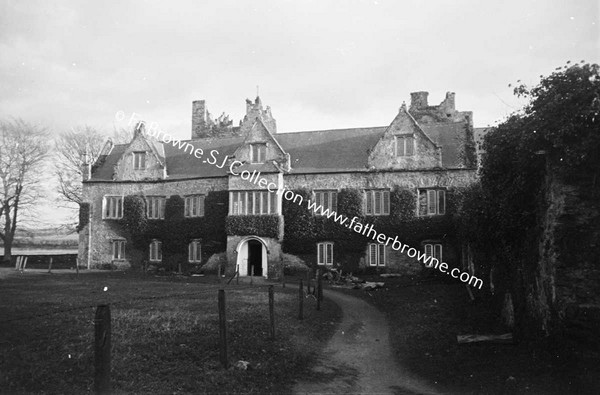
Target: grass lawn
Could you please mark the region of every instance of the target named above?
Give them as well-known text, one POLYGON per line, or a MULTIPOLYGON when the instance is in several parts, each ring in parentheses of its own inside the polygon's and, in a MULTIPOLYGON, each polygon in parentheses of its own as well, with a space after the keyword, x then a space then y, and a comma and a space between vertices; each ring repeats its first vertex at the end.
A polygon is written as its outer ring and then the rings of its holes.
POLYGON ((222 369, 219 362, 219 346, 217 290, 221 287, 209 278, 144 276, 118 272, 82 273, 78 278, 74 274, 10 276, 0 281, 0 392, 79 393, 93 390, 94 359, 93 350, 95 304, 110 303, 112 318, 112 386, 116 393, 179 393, 226 392, 246 393, 289 392, 294 380, 306 373, 318 351, 331 336, 342 313, 336 305, 325 300, 320 311, 316 311, 314 298, 305 299, 305 320, 297 320, 297 288, 275 285, 276 340, 270 340, 267 286, 226 286, 229 357, 231 364, 241 360, 250 362, 250 370, 222 369))
POLYGON ((364 298, 387 314, 391 329, 391 339, 397 359, 401 364, 432 384, 442 392, 475 394, 600 394, 600 359, 598 355, 585 357, 580 352, 567 353, 541 345, 509 345, 482 343, 459 345, 455 336, 461 334, 479 334, 504 333, 503 328, 498 325, 493 314, 483 303, 471 303, 463 283, 458 282, 426 281, 420 282, 418 278, 408 279, 370 277, 374 281, 385 281, 385 288, 367 293, 361 290, 350 290, 344 291, 364 298))

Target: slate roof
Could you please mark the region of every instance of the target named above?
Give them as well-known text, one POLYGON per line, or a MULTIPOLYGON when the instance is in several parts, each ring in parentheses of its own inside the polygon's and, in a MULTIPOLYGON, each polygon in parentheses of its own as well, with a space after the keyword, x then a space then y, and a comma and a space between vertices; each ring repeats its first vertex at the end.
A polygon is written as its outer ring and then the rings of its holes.
MULTIPOLYGON (((291 157, 292 174, 304 174, 327 173, 343 171, 366 171, 369 151, 378 142, 388 126, 375 127, 273 134, 282 147, 291 157)), ((185 141, 194 147, 203 149, 203 156, 199 159, 190 154, 190 149, 176 147, 169 143, 162 144, 166 160, 168 179, 176 179, 225 176, 229 167, 219 168, 226 156, 232 156, 235 151, 244 141, 244 137, 232 137, 189 140, 185 141), (216 164, 206 163, 207 160, 214 161, 210 154, 212 150, 216 150, 216 164)), ((434 141, 442 146, 443 167, 456 167, 460 164, 459 155, 461 140, 465 137, 464 123, 444 123, 446 124, 420 125, 426 134, 434 141)), ((110 155, 98 162, 90 180, 112 180, 113 169, 128 145, 115 145, 110 155)))
POLYGON ((420 125, 423 131, 437 144, 441 146, 442 150, 442 165, 445 167, 452 168, 459 167, 463 162, 460 157, 466 137, 465 123, 459 122, 454 123, 446 123, 426 124, 420 125))

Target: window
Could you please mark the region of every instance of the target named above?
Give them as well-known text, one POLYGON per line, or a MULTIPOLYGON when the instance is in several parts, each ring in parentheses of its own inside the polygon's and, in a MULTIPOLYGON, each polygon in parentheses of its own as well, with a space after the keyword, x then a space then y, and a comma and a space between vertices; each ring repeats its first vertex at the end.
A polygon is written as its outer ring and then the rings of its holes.
MULTIPOLYGON (((425 244, 424 245, 424 251, 426 255, 436 259, 441 263, 442 261, 442 244, 431 243, 427 243, 425 244)), ((432 264, 430 260, 428 266, 432 266, 432 264)))
POLYGON ((418 212, 420 216, 433 215, 441 215, 445 214, 445 190, 425 189, 419 191, 418 200, 418 212))
POLYGON ((147 205, 147 219, 164 219, 164 209, 166 200, 165 197, 146 197, 147 205))
POLYGON ((251 163, 264 163, 266 159, 266 144, 251 144, 251 163))
POLYGON ((158 262, 162 261, 162 244, 159 240, 154 240, 150 243, 149 248, 149 260, 152 262, 158 262))
POLYGON ((333 243, 318 243, 317 248, 317 261, 318 265, 333 265, 333 243))
POLYGON ((204 216, 204 205, 205 195, 195 195, 186 197, 185 198, 185 210, 184 208, 185 217, 200 217, 204 216))
POLYGON ((365 190, 366 197, 365 202, 365 211, 366 215, 390 215, 390 194, 389 190, 365 190))
MULTIPOLYGON (((337 211, 337 191, 315 191, 314 193, 315 197, 315 201, 317 206, 322 206, 324 212, 327 208, 330 212, 337 211)), ((320 212, 316 215, 322 215, 320 212)))
POLYGON ((123 214, 123 196, 105 196, 103 200, 103 219, 118 219, 122 218, 123 214))
POLYGON ((370 266, 385 266, 386 260, 385 244, 369 244, 368 249, 368 261, 370 266))
POLYGON ((415 156, 415 140, 414 136, 409 135, 407 136, 395 136, 395 153, 396 157, 411 156, 415 156))
POLYGON ((146 152, 134 152, 133 155, 134 167, 133 165, 134 170, 142 170, 146 169, 146 152))
POLYGON ((268 191, 238 191, 234 192, 230 192, 230 215, 260 215, 277 214, 277 195, 268 191))
POLYGON ((188 249, 188 261, 193 263, 197 263, 201 262, 201 248, 200 241, 198 240, 194 240, 189 244, 188 249))
POLYGON ((124 240, 113 240, 112 243, 112 259, 115 260, 124 260, 125 258, 125 245, 126 241, 124 240))

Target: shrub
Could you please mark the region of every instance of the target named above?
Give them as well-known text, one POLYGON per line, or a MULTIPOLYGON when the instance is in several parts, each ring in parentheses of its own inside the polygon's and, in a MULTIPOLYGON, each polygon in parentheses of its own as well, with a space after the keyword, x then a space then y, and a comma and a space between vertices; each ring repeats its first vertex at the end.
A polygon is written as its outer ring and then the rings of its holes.
POLYGON ((300 258, 294 255, 282 253, 283 266, 284 274, 287 275, 299 275, 304 276, 309 269, 310 269, 308 265, 300 258))

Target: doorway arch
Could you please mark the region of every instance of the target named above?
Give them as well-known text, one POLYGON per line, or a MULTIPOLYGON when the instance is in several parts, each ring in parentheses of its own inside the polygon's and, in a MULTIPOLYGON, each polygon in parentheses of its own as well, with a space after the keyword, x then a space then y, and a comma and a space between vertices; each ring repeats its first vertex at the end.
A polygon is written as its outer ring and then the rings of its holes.
POLYGON ((253 272, 255 276, 261 276, 267 278, 268 272, 268 256, 269 251, 266 242, 260 238, 255 236, 250 236, 241 240, 236 248, 237 256, 237 266, 239 269, 239 276, 250 276, 253 272))

